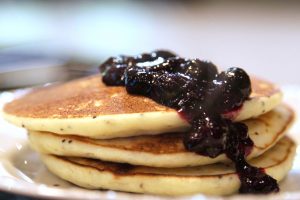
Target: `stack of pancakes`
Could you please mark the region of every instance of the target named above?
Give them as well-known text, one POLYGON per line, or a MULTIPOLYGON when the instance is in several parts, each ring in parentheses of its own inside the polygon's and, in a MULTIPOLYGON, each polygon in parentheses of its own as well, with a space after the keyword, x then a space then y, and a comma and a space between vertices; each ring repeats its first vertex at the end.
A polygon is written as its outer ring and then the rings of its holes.
MULTIPOLYGON (((50 171, 63 179, 85 188, 94 189, 108 189, 131 192, 170 195, 183 195, 199 193, 219 195, 231 194, 237 192, 240 186, 240 181, 233 165, 227 157, 223 154, 215 158, 207 157, 185 150, 182 140, 190 126, 175 110, 161 105, 145 97, 129 95, 124 87, 109 87, 102 84, 100 75, 96 75, 62 84, 50 86, 32 91, 28 94, 5 105, 4 110, 4 118, 17 125, 28 129, 29 140, 32 148, 40 153, 43 161, 50 171)), ((254 141, 254 146, 248 157, 250 164, 264 168, 267 174, 279 181, 286 175, 291 167, 295 151, 295 144, 285 135, 294 120, 294 113, 288 106, 281 104, 282 94, 278 88, 271 83, 252 77, 252 93, 250 97, 239 110, 224 114, 224 117, 237 121, 242 121, 248 126, 250 138, 254 141)))

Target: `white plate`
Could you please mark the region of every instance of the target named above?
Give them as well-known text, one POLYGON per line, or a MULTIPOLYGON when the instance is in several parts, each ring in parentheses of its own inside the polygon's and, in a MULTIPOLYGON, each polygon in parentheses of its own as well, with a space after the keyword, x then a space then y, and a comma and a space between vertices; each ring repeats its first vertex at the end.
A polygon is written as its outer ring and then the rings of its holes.
MULTIPOLYGON (((88 190, 82 189, 58 178, 50 173, 41 162, 37 153, 33 152, 28 146, 26 138, 26 132, 23 128, 18 128, 6 122, 0 117, 0 190, 20 194, 36 197, 42 197, 54 199, 103 199, 118 200, 145 199, 188 199, 192 200, 215 199, 240 199, 241 195, 235 195, 228 197, 217 197, 200 195, 172 198, 174 197, 146 195, 110 191, 88 190)), ((297 151, 297 156, 294 162, 294 165, 287 178, 280 183, 281 192, 274 195, 265 195, 259 196, 247 195, 243 195, 243 199, 300 199, 300 149, 298 146, 297 151)), ((286 95, 286 101, 296 109, 297 113, 300 113, 300 87, 287 86, 283 88, 286 95)), ((16 92, 6 92, 0 93, 0 110, 4 103, 10 101, 17 96, 25 92, 21 90, 16 92)), ((289 134, 300 144, 300 124, 297 122, 289 134)))

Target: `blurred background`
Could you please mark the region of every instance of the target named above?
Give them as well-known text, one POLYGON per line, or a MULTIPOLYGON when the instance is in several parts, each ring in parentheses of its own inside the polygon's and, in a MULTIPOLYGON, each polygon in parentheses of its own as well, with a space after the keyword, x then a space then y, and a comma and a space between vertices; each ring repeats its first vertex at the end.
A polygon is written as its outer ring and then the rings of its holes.
POLYGON ((300 1, 257 0, 247 1, 219 1, 211 0, 193 1, 189 0, 175 1, 146 1, 130 0, 108 1, 49 1, 43 0, 25 1, 13 0, 9 1, 1 0, 0 5, 0 90, 72 79, 97 72, 97 66, 109 56, 124 54, 133 55, 162 48, 171 50, 182 56, 210 60, 222 68, 235 66, 244 68, 250 73, 258 75, 283 85, 288 84, 300 84, 300 79, 298 74, 300 65, 300 1))

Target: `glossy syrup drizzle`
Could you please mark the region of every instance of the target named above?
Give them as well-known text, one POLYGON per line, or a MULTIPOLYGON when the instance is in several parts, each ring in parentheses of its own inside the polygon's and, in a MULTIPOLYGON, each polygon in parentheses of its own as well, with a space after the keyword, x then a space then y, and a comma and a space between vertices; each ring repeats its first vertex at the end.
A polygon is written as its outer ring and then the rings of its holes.
POLYGON ((183 118, 184 118, 191 124, 191 128, 184 138, 183 142, 186 150, 214 158, 223 153, 235 163, 235 167, 241 182, 240 193, 267 193, 280 191, 276 180, 266 174, 263 169, 252 166, 246 161, 245 157, 250 153, 253 146, 253 142, 248 135, 248 127, 242 123, 223 118, 222 114, 230 112, 240 108, 245 100, 249 98, 251 91, 251 84, 250 79, 246 72, 239 68, 231 68, 218 74, 217 68, 212 62, 205 62, 198 59, 186 59, 178 57, 172 52, 162 50, 153 52, 149 54, 142 54, 135 57, 127 56, 111 57, 99 67, 103 75, 103 82, 110 86, 125 86, 128 93, 138 95, 142 95, 150 98, 163 105, 176 109, 183 118))

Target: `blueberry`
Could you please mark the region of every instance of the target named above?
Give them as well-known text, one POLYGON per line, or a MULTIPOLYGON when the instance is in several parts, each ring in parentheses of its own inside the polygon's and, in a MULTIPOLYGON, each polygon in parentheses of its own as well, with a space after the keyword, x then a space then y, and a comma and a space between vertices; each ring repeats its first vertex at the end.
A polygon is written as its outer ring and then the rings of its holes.
POLYGON ((104 63, 102 63, 99 67, 100 74, 101 72, 102 74, 106 72, 108 68, 109 68, 114 64, 114 60, 115 58, 113 57, 108 58, 104 63))
POLYGON ((154 58, 150 55, 152 54, 144 53, 142 54, 141 54, 137 56, 134 58, 136 62, 136 63, 147 62, 153 61, 157 58, 154 58))
POLYGON ((205 62, 198 59, 189 59, 191 60, 187 60, 179 65, 177 65, 177 67, 176 71, 184 74, 191 77, 191 78, 195 79, 200 83, 205 81, 206 82, 210 81, 215 78, 216 74, 218 73, 217 70, 216 66, 213 63, 209 62, 205 62))
POLYGON ((175 57, 175 54, 172 53, 167 51, 159 50, 157 51, 155 51, 149 54, 146 53, 142 54, 139 55, 135 57, 135 62, 136 62, 138 66, 145 67, 152 67, 160 64, 165 62, 167 58, 175 57))
POLYGON ((250 152, 253 146, 253 141, 249 138, 248 131, 248 127, 243 123, 238 122, 232 123, 231 121, 230 126, 230 134, 228 134, 226 145, 227 152, 226 153, 229 158, 233 160, 236 160, 238 156, 243 155, 248 155, 250 152))
POLYGON ((178 73, 173 74, 169 73, 163 73, 160 75, 156 76, 153 82, 152 89, 150 96, 150 97, 159 102, 165 105, 171 106, 172 107, 176 106, 181 98, 182 93, 186 90, 185 89, 190 82, 190 79, 182 74, 178 73))
POLYGON ((246 72, 243 70, 239 68, 229 68, 228 70, 220 73, 214 81, 213 83, 215 88, 214 93, 214 94, 216 101, 216 105, 220 111, 221 112, 227 112, 235 109, 240 107, 242 105, 245 100, 249 98, 251 91, 251 84, 250 79, 246 72))
POLYGON ((196 86, 196 84, 192 81, 187 84, 183 86, 183 88, 186 92, 181 95, 181 99, 180 100, 178 103, 178 108, 175 109, 179 109, 178 113, 184 113, 184 117, 190 122, 191 122, 195 119, 201 118, 204 112, 205 114, 206 110, 202 100, 203 96, 198 90, 194 89, 196 86))
POLYGON ((164 61, 164 62, 158 64, 153 66, 150 68, 148 69, 152 72, 163 72, 172 73, 176 73, 176 70, 177 66, 186 61, 185 60, 185 59, 177 57, 171 57, 173 58, 169 58, 165 60, 164 61))
POLYGON ((229 130, 228 125, 226 122, 219 118, 205 117, 199 120, 195 120, 193 123, 193 128, 191 132, 186 136, 184 140, 184 144, 187 150, 195 152, 202 155, 208 156, 214 158, 224 152, 225 148, 225 144, 229 130))
POLYGON ((246 72, 242 69, 233 67, 228 69, 223 73, 222 73, 218 76, 222 78, 223 75, 225 80, 227 80, 227 85, 231 85, 230 84, 236 89, 240 91, 244 99, 247 99, 249 96, 251 92, 251 83, 250 78, 246 72))
POLYGON ((164 50, 155 50, 157 51, 153 51, 151 54, 151 56, 155 59, 159 58, 160 57, 166 59, 173 57, 177 57, 175 56, 177 55, 172 52, 164 50))
POLYGON ((126 66, 120 65, 116 65, 107 69, 104 74, 102 79, 105 84, 111 86, 117 86, 124 85, 124 81, 123 77, 126 66))
POLYGON ((149 73, 146 69, 142 68, 134 67, 130 67, 126 69, 124 74, 125 86, 128 93, 132 94, 136 94, 143 95, 147 96, 150 91, 151 91, 153 79, 153 74, 149 73))
POLYGON ((151 54, 145 53, 141 54, 135 57, 136 62, 149 62, 157 60, 159 58, 163 58, 161 59, 165 60, 169 58, 176 57, 176 56, 177 55, 172 52, 164 50, 157 50, 150 53, 151 54))
POLYGON ((108 59, 102 64, 99 67, 100 71, 102 74, 102 79, 104 83, 111 86, 115 86, 124 85, 124 72, 127 67, 132 65, 134 62, 134 61, 133 57, 124 56, 120 56, 118 57, 112 57, 108 59))
POLYGON ((241 180, 241 186, 239 190, 240 193, 263 193, 278 192, 279 188, 276 180, 270 176, 265 173, 263 169, 251 166, 246 161, 243 157, 240 157, 236 162, 236 168, 241 180))

